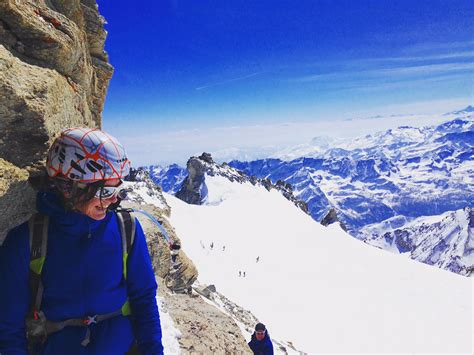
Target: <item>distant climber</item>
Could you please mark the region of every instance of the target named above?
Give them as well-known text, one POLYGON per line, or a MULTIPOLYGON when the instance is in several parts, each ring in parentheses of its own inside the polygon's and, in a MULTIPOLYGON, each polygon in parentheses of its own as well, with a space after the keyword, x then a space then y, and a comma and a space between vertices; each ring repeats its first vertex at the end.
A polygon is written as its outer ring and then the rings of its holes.
POLYGON ((246 276, 246 272, 244 271, 243 273, 243 277, 245 277, 246 276))
POLYGON ((241 271, 239 271, 239 277, 241 277, 241 271))
POLYGON ((222 251, 225 251, 225 246, 224 244, 222 251))
POLYGON ((256 261, 257 264, 259 261, 259 256, 257 256, 256 261))
POLYGON ((211 251, 213 249, 214 245, 213 241, 212 243, 211 241, 210 247, 211 251))
POLYGON ((251 349, 255 355, 272 355, 274 354, 273 350, 273 346, 267 330, 264 324, 259 323, 255 326, 255 330, 252 336, 251 340, 248 344, 251 349))
POLYGON ((170 249, 171 249, 170 251, 172 262, 175 263, 176 261, 177 256, 179 253, 181 246, 179 242, 180 241, 175 241, 171 244, 170 249))

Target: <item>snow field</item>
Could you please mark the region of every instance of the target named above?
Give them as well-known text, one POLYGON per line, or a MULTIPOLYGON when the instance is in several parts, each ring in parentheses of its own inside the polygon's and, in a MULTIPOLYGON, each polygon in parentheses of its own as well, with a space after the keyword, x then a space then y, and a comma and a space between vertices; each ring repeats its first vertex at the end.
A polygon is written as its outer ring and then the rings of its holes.
POLYGON ((367 245, 351 237, 336 226, 324 227, 315 222, 276 191, 248 184, 232 183, 224 177, 209 177, 205 178, 209 191, 207 205, 199 206, 189 205, 165 193, 166 199, 172 209, 171 221, 183 243, 183 249, 198 267, 200 283, 214 284, 221 293, 243 307, 250 310, 267 326, 272 337, 284 341, 291 341, 298 349, 311 353, 418 353, 422 352, 451 353, 472 353, 472 280, 400 257, 367 245), (239 277, 238 271, 246 272, 246 277, 239 277))

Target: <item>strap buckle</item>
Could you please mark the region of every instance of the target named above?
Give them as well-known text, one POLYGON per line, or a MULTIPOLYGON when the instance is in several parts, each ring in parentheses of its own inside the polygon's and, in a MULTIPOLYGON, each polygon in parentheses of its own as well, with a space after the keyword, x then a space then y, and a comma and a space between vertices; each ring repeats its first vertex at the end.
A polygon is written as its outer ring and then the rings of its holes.
POLYGON ((97 324, 97 315, 93 315, 95 316, 89 316, 83 320, 83 324, 89 326, 89 325, 94 323, 97 324))

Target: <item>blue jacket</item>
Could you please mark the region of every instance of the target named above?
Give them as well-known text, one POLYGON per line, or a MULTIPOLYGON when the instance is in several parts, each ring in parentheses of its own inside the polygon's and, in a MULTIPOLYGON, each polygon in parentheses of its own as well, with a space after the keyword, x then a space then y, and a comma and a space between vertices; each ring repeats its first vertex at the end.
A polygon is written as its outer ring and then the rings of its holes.
MULTIPOLYGON (((86 332, 86 327, 66 327, 62 331, 49 335, 42 354, 86 354, 115 355, 127 352, 134 340, 137 340, 141 354, 154 355, 163 353, 161 326, 156 299, 157 286, 143 231, 137 220, 136 237, 128 258, 126 281, 123 276, 122 246, 120 233, 115 213, 109 213, 102 221, 96 221, 83 214, 64 211, 54 193, 38 193, 37 205, 38 211, 50 216, 47 256, 42 273, 44 289, 42 310, 50 321, 58 321, 114 312, 122 307, 128 296, 132 313, 131 317, 119 316, 89 326, 91 333, 91 343, 85 348, 81 344, 86 332)), ((24 320, 30 305, 29 270, 30 254, 28 224, 24 223, 10 231, 4 243, 0 248, 0 355, 27 355, 27 345, 24 320)))
POLYGON ((251 340, 248 344, 251 349, 255 355, 272 355, 274 354, 273 350, 273 346, 271 340, 269 336, 268 331, 266 331, 265 336, 262 340, 258 340, 257 341, 255 331, 253 334, 251 340))

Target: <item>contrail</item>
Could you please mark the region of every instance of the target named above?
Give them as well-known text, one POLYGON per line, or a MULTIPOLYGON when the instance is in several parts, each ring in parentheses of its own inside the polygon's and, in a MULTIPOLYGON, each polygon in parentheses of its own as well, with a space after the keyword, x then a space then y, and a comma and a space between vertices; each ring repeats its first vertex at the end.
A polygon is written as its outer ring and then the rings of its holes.
POLYGON ((256 72, 245 76, 231 79, 215 83, 202 86, 196 88, 196 90, 201 90, 216 86, 223 85, 229 83, 246 79, 257 75, 263 73, 263 71, 259 71, 261 72, 256 72))

